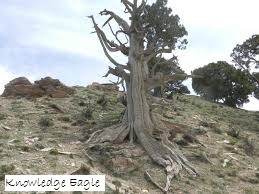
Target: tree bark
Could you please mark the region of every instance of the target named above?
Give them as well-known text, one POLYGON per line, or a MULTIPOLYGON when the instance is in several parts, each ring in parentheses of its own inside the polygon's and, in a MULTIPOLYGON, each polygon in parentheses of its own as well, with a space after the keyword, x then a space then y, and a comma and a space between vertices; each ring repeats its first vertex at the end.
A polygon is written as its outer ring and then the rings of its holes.
POLYGON ((142 48, 139 42, 137 34, 132 33, 130 39, 130 43, 131 47, 130 47, 128 59, 130 66, 130 72, 131 72, 129 81, 127 84, 127 111, 124 113, 128 115, 127 116, 128 125, 130 133, 130 142, 133 142, 136 138, 140 140, 139 134, 143 131, 147 131, 151 136, 152 130, 154 127, 151 117, 149 106, 147 100, 146 92, 144 83, 144 79, 148 77, 147 65, 144 60, 141 60, 142 56, 139 54, 142 48))

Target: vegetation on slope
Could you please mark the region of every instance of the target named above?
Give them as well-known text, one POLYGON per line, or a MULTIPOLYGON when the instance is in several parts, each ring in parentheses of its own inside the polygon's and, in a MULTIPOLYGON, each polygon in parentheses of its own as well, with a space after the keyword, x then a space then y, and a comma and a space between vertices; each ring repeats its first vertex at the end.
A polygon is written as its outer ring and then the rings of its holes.
MULTIPOLYGON (((113 91, 105 92, 89 88, 77 87, 75 95, 68 98, 58 99, 45 97, 32 100, 22 98, 14 99, 0 98, 0 185, 3 185, 4 174, 88 174, 105 174, 107 183, 106 193, 120 192, 124 194, 126 189, 128 193, 162 193, 144 178, 144 172, 147 168, 158 184, 164 185, 165 175, 161 168, 153 163, 140 145, 131 145, 127 142, 122 144, 96 147, 88 147, 87 142, 92 134, 102 127, 108 126, 118 122, 123 114, 125 107, 117 100, 118 92, 113 91)), ((159 98, 150 98, 152 111, 162 118, 164 125, 171 129, 169 139, 175 142, 201 175, 194 179, 187 174, 174 180, 169 193, 258 193, 259 175, 258 169, 259 165, 258 145, 259 135, 259 113, 229 107, 219 104, 209 102, 194 96, 174 96, 173 100, 163 100, 159 98)), ((160 131, 156 131, 158 139, 160 131)))

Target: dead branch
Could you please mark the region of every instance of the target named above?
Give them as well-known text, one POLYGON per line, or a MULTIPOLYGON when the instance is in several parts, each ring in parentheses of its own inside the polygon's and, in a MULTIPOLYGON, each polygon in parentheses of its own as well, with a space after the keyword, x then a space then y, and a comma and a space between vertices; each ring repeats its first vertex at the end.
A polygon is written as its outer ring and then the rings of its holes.
POLYGON ((157 56, 158 54, 167 53, 171 53, 172 49, 170 46, 169 48, 165 48, 157 49, 158 50, 152 49, 154 48, 150 49, 146 50, 146 51, 150 52, 150 50, 154 50, 156 51, 154 51, 146 57, 146 62, 148 62, 153 58, 157 56))
POLYGON ((137 8, 140 13, 143 9, 144 11, 145 5, 146 7, 147 0, 142 0, 142 1, 139 7, 137 8))
POLYGON ((111 62, 118 68, 121 70, 119 71, 122 71, 126 73, 124 70, 125 69, 127 69, 127 66, 120 64, 113 59, 109 54, 107 50, 104 42, 106 41, 104 40, 103 39, 101 33, 100 33, 101 31, 97 24, 96 23, 93 16, 89 16, 87 17, 91 18, 94 25, 94 27, 96 31, 98 37, 104 52, 106 56, 110 61, 111 62))
POLYGON ((115 34, 110 24, 108 23, 110 29, 112 33, 116 39, 119 43, 121 45, 118 45, 113 42, 112 42, 114 47, 115 47, 119 50, 125 55, 128 56, 129 52, 129 47, 125 46, 128 42, 128 38, 126 43, 121 43, 121 42, 118 37, 118 33, 121 32, 125 33, 123 32, 125 31, 117 31, 115 34))
POLYGON ((126 91, 124 84, 124 80, 125 81, 122 77, 120 81, 119 76, 117 82, 114 82, 110 80, 109 81, 113 84, 117 86, 121 84, 124 92, 126 91))
POLYGON ((151 71, 151 76, 154 77, 155 75, 155 71, 157 67, 160 63, 162 58, 162 54, 160 54, 159 57, 158 61, 156 62, 151 71))
POLYGON ((109 11, 105 9, 106 10, 101 11, 100 14, 101 15, 110 15, 110 18, 102 25, 105 26, 110 20, 114 19, 117 23, 118 25, 122 27, 123 31, 125 31, 127 34, 129 31, 130 27, 128 23, 123 19, 114 13, 115 12, 109 11))
POLYGON ((133 4, 127 0, 122 0, 120 1, 124 4, 125 8, 129 14, 130 13, 132 16, 133 12, 133 4))
POLYGON ((114 67, 116 68, 109 67, 109 68, 108 72, 102 77, 108 77, 108 75, 112 74, 112 75, 122 78, 124 80, 128 80, 129 78, 129 74, 125 72, 126 71, 119 69, 121 68, 114 67))
POLYGON ((185 79, 189 77, 189 75, 185 74, 176 74, 164 75, 163 73, 159 72, 154 76, 149 78, 148 77, 145 81, 146 89, 149 90, 154 89, 154 88, 163 86, 168 83, 172 81, 176 81, 185 79))

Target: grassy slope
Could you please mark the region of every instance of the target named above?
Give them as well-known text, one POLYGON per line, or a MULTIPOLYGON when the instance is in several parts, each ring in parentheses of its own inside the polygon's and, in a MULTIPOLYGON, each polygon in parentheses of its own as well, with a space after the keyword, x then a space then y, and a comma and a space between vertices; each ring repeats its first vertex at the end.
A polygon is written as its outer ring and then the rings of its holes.
MULTIPOLYGON (((80 167, 82 163, 90 163, 85 155, 85 146, 84 142, 98 127, 116 123, 119 119, 124 106, 116 101, 117 92, 105 93, 107 104, 101 105, 96 103, 102 96, 104 92, 78 86, 77 92, 73 97, 62 99, 41 98, 34 100, 0 98, 0 188, 3 189, 3 174, 70 174, 80 167), (89 109, 94 109, 93 118, 87 118, 88 103, 92 104, 89 109), (61 154, 57 152, 66 152, 61 154)), ((235 109, 205 101, 198 97, 190 96, 180 96, 169 102, 157 101, 152 104, 153 111, 162 115, 165 122, 172 130, 171 139, 179 144, 184 153, 201 175, 196 179, 183 173, 183 176, 175 179, 172 184, 171 193, 259 193, 259 156, 258 152, 259 130, 259 112, 251 112, 239 109, 235 109), (173 130, 179 132, 173 135, 173 130)), ((129 186, 129 193, 143 193, 147 191, 151 193, 161 193, 153 185, 145 180, 143 174, 147 168, 157 181, 163 184, 164 176, 162 169, 152 163, 141 148, 137 145, 132 147, 126 143, 121 145, 103 147, 90 151, 89 156, 99 159, 89 172, 98 172, 106 174, 109 180, 117 180, 129 186), (112 158, 126 158, 132 162, 131 170, 126 169, 120 164, 116 165, 112 158)), ((113 191, 107 187, 107 194, 113 191)))

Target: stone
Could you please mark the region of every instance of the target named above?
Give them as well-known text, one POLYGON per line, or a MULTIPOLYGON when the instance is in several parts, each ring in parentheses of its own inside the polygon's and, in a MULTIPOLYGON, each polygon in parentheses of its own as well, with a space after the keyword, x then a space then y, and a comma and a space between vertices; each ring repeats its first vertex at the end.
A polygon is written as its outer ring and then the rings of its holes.
POLYGON ((53 79, 50 77, 46 77, 42 79, 37 81, 33 84, 26 78, 24 77, 20 77, 11 81, 7 84, 5 85, 5 89, 2 95, 0 96, 5 97, 19 97, 36 98, 44 96, 47 96, 55 98, 62 98, 67 97, 75 93, 75 89, 66 86, 57 79, 53 79))
POLYGON ((40 79, 42 80, 35 81, 35 85, 37 85, 40 89, 44 90, 46 95, 55 98, 62 98, 67 97, 75 93, 75 90, 72 88, 66 86, 57 79, 53 79, 50 77, 46 77, 44 78, 40 79))
POLYGON ((133 159, 122 156, 116 156, 114 157, 109 159, 105 161, 105 165, 108 166, 110 167, 108 168, 112 168, 113 172, 120 174, 127 173, 131 172, 139 168, 137 161, 133 160, 133 159))
POLYGON ((27 78, 23 77, 19 77, 11 81, 6 85, 5 84, 5 89, 2 95, 4 97, 10 97, 8 96, 15 97, 40 97, 44 95, 44 91, 41 89, 33 85, 27 78))
POLYGON ((119 87, 117 85, 110 83, 103 83, 101 84, 97 82, 94 82, 90 85, 86 87, 90 88, 103 91, 119 91, 119 87))

